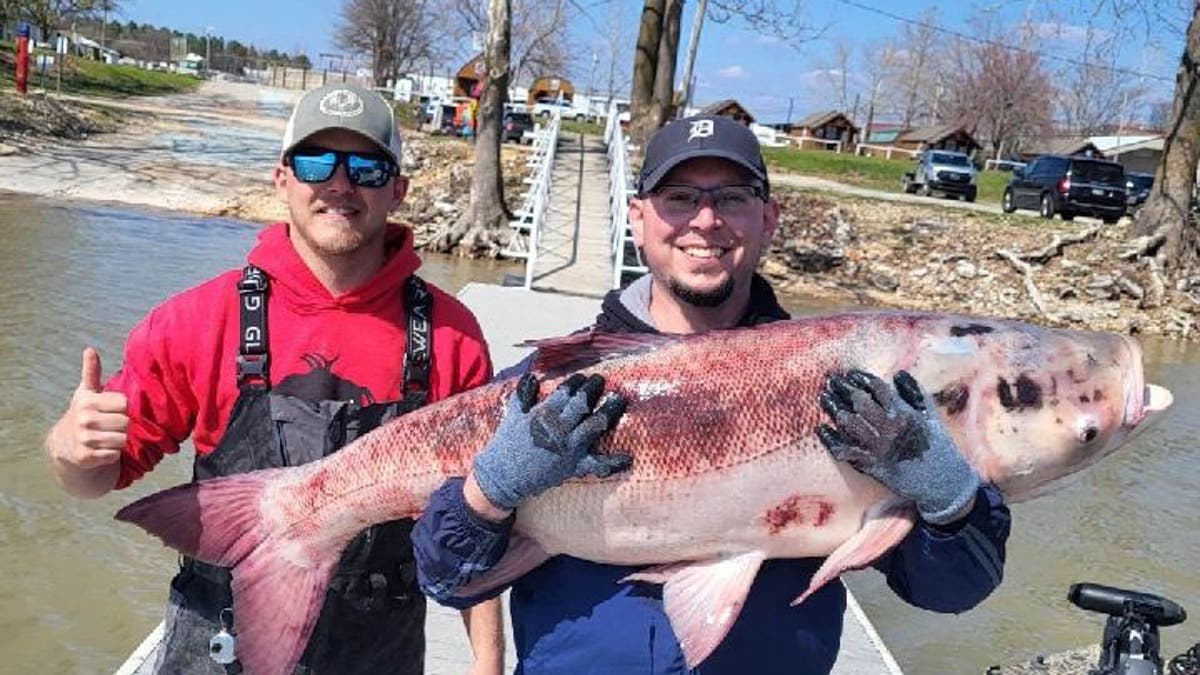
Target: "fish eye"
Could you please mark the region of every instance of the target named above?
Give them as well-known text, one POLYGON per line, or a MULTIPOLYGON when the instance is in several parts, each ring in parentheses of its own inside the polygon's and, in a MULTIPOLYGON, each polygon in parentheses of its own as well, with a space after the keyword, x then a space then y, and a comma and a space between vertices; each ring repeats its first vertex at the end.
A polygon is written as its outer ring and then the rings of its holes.
POLYGON ((1080 434, 1080 441, 1085 444, 1092 442, 1098 435, 1099 431, 1097 427, 1088 425, 1080 434))

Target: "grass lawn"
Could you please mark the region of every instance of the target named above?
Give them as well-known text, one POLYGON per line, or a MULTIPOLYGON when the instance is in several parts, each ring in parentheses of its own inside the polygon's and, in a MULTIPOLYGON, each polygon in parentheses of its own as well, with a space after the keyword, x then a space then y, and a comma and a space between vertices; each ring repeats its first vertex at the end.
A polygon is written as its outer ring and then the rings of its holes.
POLYGON ((564 133, 581 133, 585 135, 598 136, 602 136, 604 132, 604 126, 600 124, 592 122, 579 122, 572 119, 571 120, 563 118, 560 129, 564 133))
MULTIPOLYGON (((888 159, 817 150, 763 147, 764 158, 772 170, 816 176, 856 186, 887 191, 902 192, 901 179, 904 173, 912 169, 915 163, 912 159, 888 159)), ((1010 176, 1009 172, 985 171, 979 173, 977 179, 977 201, 984 203, 998 203, 1010 176)))
MULTIPOLYGON (((79 57, 69 57, 62 74, 62 92, 68 93, 121 98, 131 96, 159 95, 189 91, 198 86, 203 80, 192 76, 161 71, 151 71, 128 65, 112 65, 79 57)), ((0 86, 11 90, 14 86, 14 53, 11 45, 2 45, 0 49, 0 86)), ((43 77, 36 69, 36 62, 31 57, 29 83, 31 89, 44 86, 47 91, 55 91, 57 86, 57 75, 56 66, 52 66, 43 77)))

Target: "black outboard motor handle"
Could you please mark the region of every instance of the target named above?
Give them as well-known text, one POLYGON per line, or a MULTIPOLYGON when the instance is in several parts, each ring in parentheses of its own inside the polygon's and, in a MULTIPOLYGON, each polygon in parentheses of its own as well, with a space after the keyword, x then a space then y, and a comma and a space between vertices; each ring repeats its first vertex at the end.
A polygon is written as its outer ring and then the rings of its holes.
POLYGON ((1114 616, 1136 615, 1144 621, 1161 627, 1179 624, 1186 620, 1187 614, 1183 607, 1168 599, 1152 594, 1127 590, 1091 583, 1074 583, 1070 588, 1068 598, 1071 603, 1082 609, 1114 616))

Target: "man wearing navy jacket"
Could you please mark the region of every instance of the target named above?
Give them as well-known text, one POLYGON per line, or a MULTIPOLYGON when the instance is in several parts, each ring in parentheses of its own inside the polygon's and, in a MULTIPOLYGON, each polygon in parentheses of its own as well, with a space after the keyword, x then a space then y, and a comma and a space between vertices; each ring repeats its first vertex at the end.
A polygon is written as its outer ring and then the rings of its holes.
MULTIPOLYGON (((768 283, 754 272, 778 224, 779 206, 770 197, 767 173, 756 138, 744 126, 724 117, 701 116, 672 121, 649 140, 636 196, 629 205, 630 223, 651 273, 605 298, 594 329, 622 333, 696 333, 788 319, 768 283)), ((841 584, 827 584, 797 607, 788 604, 808 583, 823 559, 778 559, 765 561, 733 626, 721 644, 697 668, 689 669, 664 610, 660 585, 621 580, 639 569, 557 555, 512 584, 511 600, 518 673, 759 674, 829 673, 838 654, 846 596, 841 584)), ((942 431, 935 415, 927 417, 921 442, 927 462, 887 462, 855 466, 915 503, 922 518, 906 539, 874 563, 897 594, 912 605, 939 612, 962 612, 981 602, 1000 583, 1011 516, 997 491, 981 482, 942 431)), ((458 598, 455 592, 496 565, 506 549, 519 502, 580 473, 577 466, 550 467, 515 443, 482 452, 467 478, 450 480, 438 490, 412 533, 421 589, 440 602, 460 609, 501 593, 500 587, 482 597, 458 598)), ((892 386, 861 372, 833 377, 820 402, 836 423, 817 432, 836 457, 863 455, 845 451, 856 443, 871 450, 845 421, 858 414, 912 414, 912 409, 854 410, 851 402, 873 399, 847 395, 855 387, 866 390, 892 386)), ((910 400, 913 394, 897 379, 898 396, 877 396, 876 400, 910 400)), ((498 377, 527 373, 531 358, 498 377)), ((615 464, 585 470, 591 474, 623 468, 615 464)))

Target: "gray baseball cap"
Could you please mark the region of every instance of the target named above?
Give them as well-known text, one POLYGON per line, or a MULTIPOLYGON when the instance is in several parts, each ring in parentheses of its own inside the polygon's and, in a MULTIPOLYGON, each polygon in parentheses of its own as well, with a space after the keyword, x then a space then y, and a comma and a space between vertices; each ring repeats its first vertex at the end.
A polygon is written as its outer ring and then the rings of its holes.
POLYGON ((373 142, 400 167, 401 141, 395 125, 393 110, 379 93, 348 82, 323 86, 306 92, 296 105, 288 121, 283 138, 281 156, 286 155, 310 136, 328 129, 345 129, 356 133, 373 142))

